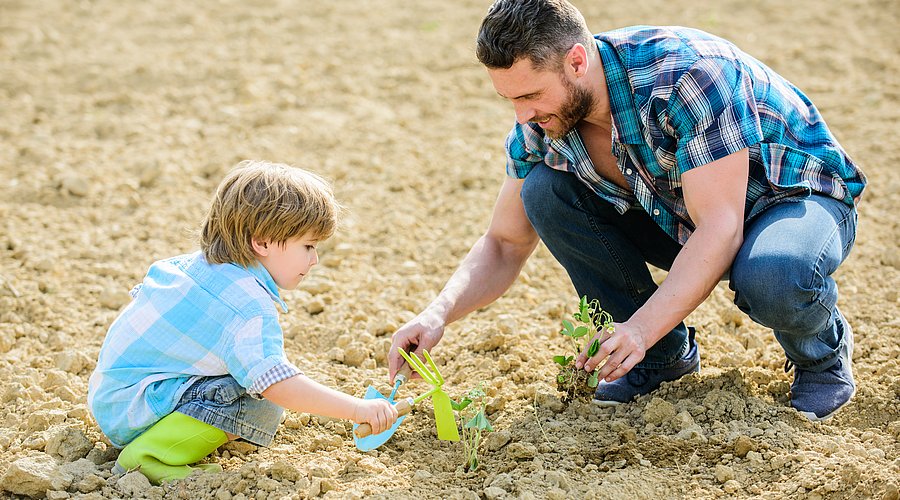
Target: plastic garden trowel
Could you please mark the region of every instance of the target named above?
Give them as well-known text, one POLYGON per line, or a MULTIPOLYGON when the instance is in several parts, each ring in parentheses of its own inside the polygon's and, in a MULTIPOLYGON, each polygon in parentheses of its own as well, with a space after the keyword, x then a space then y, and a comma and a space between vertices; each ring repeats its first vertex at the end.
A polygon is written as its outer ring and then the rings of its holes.
MULTIPOLYGON (((396 405, 400 416, 391 428, 381 433, 374 435, 371 434, 371 427, 367 424, 354 424, 354 440, 358 449, 362 451, 370 451, 382 445, 394 434, 398 427, 410 410, 415 401, 412 399, 400 400, 396 405)), ((383 396, 376 388, 370 385, 367 389, 364 399, 385 399, 394 404, 394 397, 401 384, 408 378, 411 373, 411 369, 406 367, 396 375, 394 385, 392 391, 388 397, 383 396)))
MULTIPOLYGON (((409 409, 407 409, 395 422, 391 428, 379 434, 371 435, 371 428, 368 423, 360 424, 354 424, 354 441, 357 447, 361 451, 370 451, 382 445, 394 434, 401 422, 405 419, 409 409)), ((390 397, 386 397, 380 393, 377 389, 370 385, 367 389, 364 399, 385 399, 393 403, 394 390, 390 397)), ((409 401, 403 400, 399 403, 405 403, 408 408, 409 401)), ((399 414, 401 404, 397 404, 399 414)), ((395 388, 400 385, 395 383, 395 388)))
POLYGON ((428 366, 414 353, 408 354, 401 349, 400 353, 410 366, 427 382, 432 385, 432 389, 416 399, 416 401, 431 396, 438 436, 439 440, 459 441, 459 435, 455 417, 453 412, 451 400, 447 394, 442 390, 444 379, 426 349, 423 354, 428 366))

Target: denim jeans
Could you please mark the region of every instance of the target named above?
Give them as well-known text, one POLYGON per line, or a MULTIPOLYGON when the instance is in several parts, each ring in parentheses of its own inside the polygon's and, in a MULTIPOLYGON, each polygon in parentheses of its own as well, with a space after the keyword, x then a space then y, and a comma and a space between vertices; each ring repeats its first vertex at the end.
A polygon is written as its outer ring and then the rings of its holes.
MULTIPOLYGON (((744 241, 730 269, 729 284, 735 292, 735 304, 755 322, 773 329, 788 358, 800 368, 816 371, 824 370, 836 361, 844 329, 844 320, 837 308, 837 287, 831 275, 847 256, 854 243, 856 230, 856 209, 827 196, 814 195, 776 204, 745 224, 744 241)), ((656 224, 644 210, 637 208, 621 214, 572 174, 545 167, 532 169, 524 182, 521 194, 527 216, 545 245, 566 270, 578 294, 598 300, 617 322, 625 322, 658 289, 646 264, 668 271, 682 247, 656 224)), ((683 322, 648 349, 640 368, 665 368, 678 360, 687 350, 687 328, 683 322)))
POLYGON ((269 446, 281 421, 283 409, 279 406, 264 399, 257 399, 247 394, 245 389, 231 376, 204 377, 193 383, 185 392, 176 407, 175 411, 185 414, 228 433, 236 435, 254 444, 261 446, 269 446))

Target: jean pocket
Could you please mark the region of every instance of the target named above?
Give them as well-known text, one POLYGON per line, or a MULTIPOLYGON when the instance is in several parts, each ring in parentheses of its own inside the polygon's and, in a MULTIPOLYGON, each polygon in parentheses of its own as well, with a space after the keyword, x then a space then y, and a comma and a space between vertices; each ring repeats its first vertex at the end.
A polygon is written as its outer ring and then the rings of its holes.
POLYGON ((206 383, 202 392, 202 398, 207 401, 220 406, 230 406, 242 396, 243 391, 232 377, 227 376, 214 379, 206 383))

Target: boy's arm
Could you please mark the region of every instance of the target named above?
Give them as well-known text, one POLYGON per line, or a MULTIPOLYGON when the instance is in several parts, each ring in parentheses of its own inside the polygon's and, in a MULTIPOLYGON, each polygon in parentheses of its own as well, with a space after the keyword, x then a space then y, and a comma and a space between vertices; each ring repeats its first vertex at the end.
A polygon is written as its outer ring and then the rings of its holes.
POLYGON ((397 410, 385 400, 363 400, 325 386, 303 375, 297 375, 271 385, 261 393, 264 398, 278 405, 295 411, 349 420, 359 423, 369 423, 373 429, 373 435, 388 429, 398 417, 397 410))

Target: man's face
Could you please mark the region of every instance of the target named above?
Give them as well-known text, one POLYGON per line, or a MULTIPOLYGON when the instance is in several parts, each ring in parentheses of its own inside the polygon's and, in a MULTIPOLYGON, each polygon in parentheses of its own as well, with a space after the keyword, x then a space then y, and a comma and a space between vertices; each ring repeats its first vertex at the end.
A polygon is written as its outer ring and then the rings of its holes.
POLYGON ((537 123, 549 137, 556 139, 564 136, 573 129, 578 123, 589 115, 594 105, 594 95, 590 90, 579 87, 561 70, 535 70, 530 60, 521 59, 507 69, 487 69, 496 91, 514 105, 517 121, 521 124, 529 122, 537 123))

